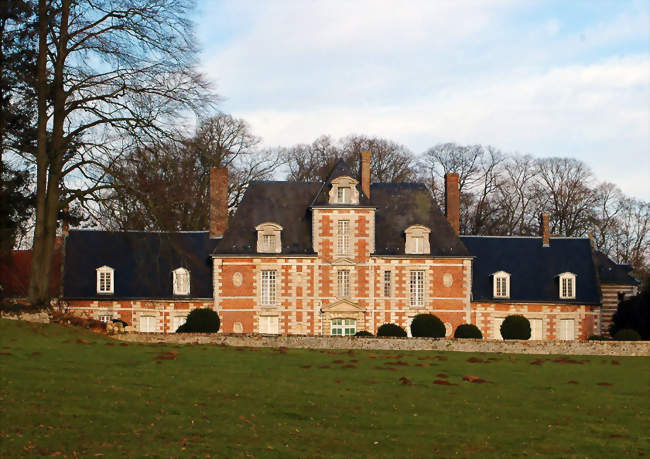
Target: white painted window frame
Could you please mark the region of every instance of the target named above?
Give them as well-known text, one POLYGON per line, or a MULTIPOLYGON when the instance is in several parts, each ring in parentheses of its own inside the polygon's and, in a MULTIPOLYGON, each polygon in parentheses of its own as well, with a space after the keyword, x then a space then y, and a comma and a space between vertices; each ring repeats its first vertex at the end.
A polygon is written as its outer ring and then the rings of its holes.
POLYGON ((337 296, 340 298, 350 298, 350 270, 346 269, 337 270, 337 296))
POLYGON ((503 271, 498 271, 493 274, 493 298, 510 298, 510 273, 503 271))
POLYGON ((411 270, 409 276, 409 303, 411 308, 419 308, 424 307, 425 301, 425 295, 426 275, 425 270, 416 269, 418 270, 411 270))
POLYGON ((356 329, 357 323, 356 319, 348 318, 335 318, 331 320, 331 336, 352 336, 356 333, 356 329))
POLYGON ((260 273, 260 301, 263 306, 275 306, 277 298, 276 295, 277 285, 277 270, 262 270, 260 273))
POLYGON ((405 230, 405 254, 414 254, 419 255, 426 254, 430 254, 430 245, 429 241, 430 229, 422 225, 412 225, 405 230))
POLYGON ((350 252, 350 220, 337 220, 337 254, 342 255, 348 255, 350 252))
POLYGON ((385 271, 384 272, 384 280, 383 293, 385 298, 390 298, 392 293, 392 272, 388 270, 387 270, 385 271))
POLYGON ((576 299, 576 276, 574 273, 567 272, 559 274, 559 299, 576 299))
POLYGON ((340 204, 350 204, 351 202, 351 187, 349 186, 338 186, 337 189, 337 202, 340 204))
POLYGON ((190 294, 190 288, 191 284, 190 280, 190 271, 182 267, 180 267, 172 271, 173 275, 173 295, 186 296, 190 294))
POLYGON ((114 269, 110 267, 105 265, 96 269, 96 276, 97 281, 96 285, 97 293, 100 294, 114 294, 114 269), (108 281, 106 280, 108 277, 108 281))

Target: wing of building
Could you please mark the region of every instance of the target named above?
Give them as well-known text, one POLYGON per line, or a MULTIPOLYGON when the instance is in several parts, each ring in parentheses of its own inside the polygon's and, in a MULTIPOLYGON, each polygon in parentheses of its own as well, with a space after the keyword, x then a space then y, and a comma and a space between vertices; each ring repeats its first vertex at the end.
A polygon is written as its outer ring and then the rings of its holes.
MULTIPOLYGON (((498 237, 458 236, 459 198, 457 174, 447 174, 445 215, 422 183, 370 184, 370 154, 363 153, 360 177, 355 177, 346 163, 339 160, 324 183, 252 182, 234 216, 228 220, 226 203, 227 171, 211 170, 210 231, 176 233, 71 231, 66 239, 63 299, 73 311, 105 320, 120 318, 142 332, 175 332, 191 308, 212 307, 220 314, 223 333, 351 335, 364 329, 374 334, 379 326, 390 321, 408 329, 414 315, 433 312, 444 321, 449 335, 461 323, 477 324, 486 338, 500 339, 499 324, 508 314, 523 314, 531 320, 533 339, 579 339, 600 332, 602 295, 599 271, 604 262, 593 250, 588 238, 550 237, 547 218, 543 219, 541 237, 498 237)), ((629 276, 618 285, 634 283, 629 276)))

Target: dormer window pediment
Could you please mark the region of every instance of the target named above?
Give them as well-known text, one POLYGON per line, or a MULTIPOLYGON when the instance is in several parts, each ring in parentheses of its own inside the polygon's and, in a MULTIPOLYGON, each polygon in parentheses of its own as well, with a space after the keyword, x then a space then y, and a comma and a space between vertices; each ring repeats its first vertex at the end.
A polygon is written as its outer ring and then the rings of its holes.
POLYGON ((272 222, 265 222, 255 227, 258 234, 257 243, 257 253, 281 253, 282 244, 281 243, 281 233, 283 229, 282 226, 272 222))
POLYGON ((430 229, 422 225, 412 225, 405 230, 406 239, 405 246, 405 254, 430 254, 430 246, 429 239, 430 229))
POLYGON ((493 298, 510 298, 510 273, 503 271, 499 271, 492 274, 493 280, 493 298))
POLYGON ((341 176, 331 181, 332 188, 329 193, 329 204, 359 204, 359 193, 356 186, 359 181, 347 176, 341 176))
POLYGON ((576 274, 569 272, 565 272, 558 275, 559 281, 559 297, 562 299, 576 299, 576 274))

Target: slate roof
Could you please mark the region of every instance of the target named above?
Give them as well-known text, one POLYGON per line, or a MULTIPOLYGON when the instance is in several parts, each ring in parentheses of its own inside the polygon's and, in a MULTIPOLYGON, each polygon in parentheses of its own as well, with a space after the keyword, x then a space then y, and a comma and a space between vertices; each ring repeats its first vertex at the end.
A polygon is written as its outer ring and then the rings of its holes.
POLYGON ((632 265, 622 264, 617 264, 606 255, 599 251, 595 251, 595 259, 599 274, 600 282, 604 284, 638 285, 640 282, 629 274, 633 269, 632 265))
POLYGON ((473 264, 473 301, 508 302, 544 302, 578 304, 601 304, 600 291, 591 244, 588 238, 551 238, 549 247, 543 247, 541 237, 515 237, 461 236, 461 239, 472 255, 476 257, 473 264), (493 299, 493 274, 499 271, 510 272, 510 299, 493 299), (558 275, 565 272, 570 272, 576 275, 576 298, 569 300, 559 298, 558 275))
POLYGON ((66 240, 65 253, 64 286, 63 297, 67 299, 136 299, 140 298, 161 299, 184 298, 184 296, 173 296, 172 270, 182 266, 190 271, 190 298, 212 298, 211 263, 210 254, 217 241, 209 238, 209 232, 119 232, 80 230, 71 230, 66 240), (96 269, 105 265, 114 269, 114 294, 97 294, 96 289, 96 269))
MULTIPOLYGON (((255 227, 263 222, 273 222, 282 226, 282 254, 301 255, 314 255, 312 243, 312 220, 311 207, 314 202, 314 196, 326 196, 329 189, 329 183, 271 182, 252 182, 234 216, 230 219, 228 228, 213 254, 256 254, 257 234, 255 227)), ((360 191, 360 207, 376 207, 375 234, 376 255, 404 255, 405 236, 404 229, 415 224, 425 225, 431 229, 430 239, 431 255, 407 255, 411 257, 454 256, 469 256, 468 252, 435 203, 425 185, 414 183, 397 183, 393 184, 372 184, 370 201, 360 191)), ((343 170, 340 160, 332 171, 343 170)), ((258 254, 262 256, 277 256, 277 254, 258 254)), ((348 204, 341 207, 358 206, 348 204)))
MULTIPOLYGON (((322 184, 317 194, 313 198, 311 205, 314 206, 320 206, 335 207, 339 206, 344 207, 349 206, 346 204, 329 204, 329 192, 331 188, 331 181, 342 176, 355 177, 346 162, 342 159, 338 159, 327 178, 322 184)), ((372 207, 372 204, 362 190, 360 181, 355 187, 359 194, 359 207, 372 207)))

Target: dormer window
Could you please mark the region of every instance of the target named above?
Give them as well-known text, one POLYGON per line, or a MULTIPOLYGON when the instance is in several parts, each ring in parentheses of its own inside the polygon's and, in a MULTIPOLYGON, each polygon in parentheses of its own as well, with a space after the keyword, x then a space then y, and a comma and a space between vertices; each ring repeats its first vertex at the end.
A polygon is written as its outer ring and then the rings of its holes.
POLYGON ((257 253, 281 253, 281 232, 283 228, 279 224, 268 222, 259 225, 255 228, 258 232, 257 249, 257 253))
POLYGON ((504 271, 500 271, 493 274, 493 298, 510 298, 510 274, 504 271))
POLYGON ((413 225, 405 230, 406 239, 405 246, 405 254, 430 254, 430 248, 429 239, 430 229, 421 225, 413 225))
POLYGON ((97 293, 106 294, 110 294, 114 293, 114 269, 108 266, 103 266, 97 269, 97 293))
POLYGON ((562 299, 575 299, 576 295, 576 275, 570 272, 566 272, 559 275, 559 297, 562 299))
POLYGON ((190 291, 190 274, 188 270, 184 268, 178 268, 172 272, 173 274, 173 295, 189 295, 190 291))
POLYGON ((359 181, 347 176, 341 176, 331 181, 332 187, 329 194, 329 204, 359 204, 359 193, 356 187, 359 181))

